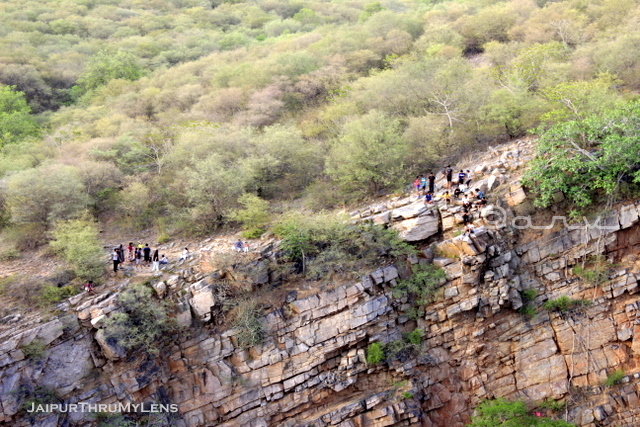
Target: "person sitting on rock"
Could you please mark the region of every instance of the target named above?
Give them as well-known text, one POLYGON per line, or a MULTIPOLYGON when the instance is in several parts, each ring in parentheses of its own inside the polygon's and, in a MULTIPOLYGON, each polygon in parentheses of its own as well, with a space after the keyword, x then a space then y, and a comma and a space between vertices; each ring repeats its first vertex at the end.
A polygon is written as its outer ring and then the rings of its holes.
POLYGON ((160 261, 159 260, 160 265, 165 265, 169 263, 168 258, 164 255, 162 255, 160 261))
POLYGON ((234 244, 234 246, 233 247, 236 252, 241 252, 243 249, 243 243, 241 240, 237 240, 234 244))
POLYGON ((445 201, 445 205, 447 205, 451 204, 451 197, 449 193, 449 191, 445 191, 443 197, 445 201))
POLYGON ((185 247, 182 253, 180 260, 185 260, 189 258, 190 257, 190 253, 187 247, 185 247))
POLYGON ((480 189, 476 188, 475 190, 477 194, 477 197, 479 200, 484 199, 485 195, 484 194, 480 189))
POLYGON ((459 199, 460 195, 464 193, 463 192, 459 187, 456 187, 453 194, 454 198, 455 199, 459 199))
POLYGON ((92 280, 89 280, 86 284, 85 282, 84 288, 86 292, 91 294, 95 294, 94 289, 94 284, 92 280))
POLYGON ((425 204, 429 204, 433 203, 433 194, 431 192, 427 192, 425 196, 425 204))

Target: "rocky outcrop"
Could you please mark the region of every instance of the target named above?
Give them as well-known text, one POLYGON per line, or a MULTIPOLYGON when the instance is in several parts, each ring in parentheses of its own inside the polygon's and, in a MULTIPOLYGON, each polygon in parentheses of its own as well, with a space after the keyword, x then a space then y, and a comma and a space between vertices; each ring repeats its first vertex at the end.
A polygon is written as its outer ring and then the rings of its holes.
MULTIPOLYGON (((559 398, 569 403, 563 417, 579 426, 635 425, 639 419, 640 367, 640 299, 637 288, 640 277, 640 206, 630 202, 605 215, 598 224, 561 224, 552 230, 514 227, 515 213, 508 209, 526 202, 526 195, 513 171, 527 161, 529 150, 524 142, 497 148, 473 170, 476 187, 504 193, 505 200, 483 210, 472 234, 461 234, 458 206, 426 205, 418 199, 399 198, 353 213, 353 218, 396 227, 407 240, 422 242, 421 252, 407 263, 433 264, 443 269, 446 277, 436 287, 433 300, 420 311, 412 299, 398 291, 410 265, 387 265, 350 283, 314 292, 291 291, 264 317, 265 339, 261 344, 245 349, 240 344, 241 329, 225 328, 220 321, 228 285, 220 273, 199 268, 195 259, 182 262, 153 281, 156 296, 172 301, 176 320, 184 329, 168 339, 160 352, 127 354, 117 343, 106 339, 100 329, 116 308, 117 291, 75 297, 57 307, 64 315, 48 319, 8 317, 0 320, 0 422, 14 426, 43 425, 92 425, 93 417, 82 413, 26 414, 22 408, 40 390, 50 390, 58 403, 74 404, 153 403, 177 405, 178 413, 155 414, 154 422, 174 426, 395 426, 410 425, 462 427, 479 401, 500 396, 534 402, 559 398), (543 303, 563 296, 586 301, 563 312, 546 310, 543 303), (367 350, 372 343, 388 344, 387 359, 375 364, 366 363, 367 350), (625 371, 620 384, 606 389, 602 381, 617 368, 625 371), (421 344, 408 344, 402 334, 421 329, 421 344), (599 280, 582 272, 600 270, 599 280)), ((265 248, 253 261, 256 287, 274 284, 278 276, 259 263, 274 254, 265 248)))

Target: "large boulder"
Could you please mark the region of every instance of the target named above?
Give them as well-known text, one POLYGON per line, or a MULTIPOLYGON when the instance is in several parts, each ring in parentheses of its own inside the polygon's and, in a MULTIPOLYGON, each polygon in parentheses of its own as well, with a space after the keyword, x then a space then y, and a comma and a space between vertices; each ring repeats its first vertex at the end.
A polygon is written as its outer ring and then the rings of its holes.
POLYGON ((398 231, 400 237, 405 241, 411 242, 424 240, 438 233, 439 231, 440 223, 439 216, 429 213, 431 214, 420 216, 416 218, 409 219, 395 223, 392 228, 398 231))
POLYGON ((105 358, 113 361, 126 357, 126 351, 118 344, 116 340, 106 338, 103 329, 101 329, 96 332, 95 337, 96 341, 99 345, 105 358))

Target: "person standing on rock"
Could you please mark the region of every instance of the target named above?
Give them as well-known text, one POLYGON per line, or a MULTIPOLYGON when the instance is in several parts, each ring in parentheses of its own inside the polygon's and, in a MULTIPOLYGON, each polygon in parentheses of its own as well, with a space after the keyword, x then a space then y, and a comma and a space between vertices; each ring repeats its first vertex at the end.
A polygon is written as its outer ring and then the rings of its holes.
POLYGON ((152 258, 153 265, 152 270, 153 271, 160 271, 159 266, 160 265, 159 260, 159 252, 157 248, 153 253, 152 258))
POLYGON ((119 262, 120 256, 118 252, 118 247, 114 248, 111 254, 111 258, 113 262, 113 269, 114 273, 117 273, 118 269, 119 262))
POLYGON ((135 267, 138 268, 142 268, 141 261, 142 263, 142 249, 138 248, 136 248, 135 253, 135 267))
POLYGON ((144 249, 143 247, 143 251, 144 261, 146 266, 150 265, 151 261, 151 248, 150 248, 148 243, 146 243, 144 249))
POLYGON ((449 164, 445 169, 444 172, 444 174, 446 178, 447 184, 447 188, 450 189, 452 185, 452 182, 453 170, 449 164))
POLYGON ((128 258, 129 262, 133 262, 135 261, 135 257, 134 250, 133 242, 129 242, 129 244, 127 248, 128 250, 128 258))
POLYGON ((463 185, 465 182, 466 176, 466 172, 465 174, 464 170, 460 170, 458 174, 458 186, 463 185))
POLYGON ((429 186, 428 192, 433 194, 434 192, 435 194, 435 180, 436 178, 432 171, 430 172, 427 178, 428 180, 428 188, 429 186))

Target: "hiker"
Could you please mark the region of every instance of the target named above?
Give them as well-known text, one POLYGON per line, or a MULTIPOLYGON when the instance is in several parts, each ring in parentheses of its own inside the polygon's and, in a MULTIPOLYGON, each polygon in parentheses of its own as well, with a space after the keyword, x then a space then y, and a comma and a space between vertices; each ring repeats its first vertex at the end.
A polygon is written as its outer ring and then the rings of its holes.
POLYGON ((484 194, 480 189, 476 188, 475 190, 477 194, 477 198, 480 200, 484 199, 484 194))
POLYGON ((433 194, 431 192, 427 192, 427 194, 425 196, 425 204, 431 204, 433 201, 433 194))
POLYGON ((118 247, 114 248, 112 254, 111 253, 111 258, 113 262, 113 270, 115 274, 116 272, 117 274, 120 257, 120 256, 118 252, 118 247))
POLYGON ((430 172, 427 178, 428 180, 429 192, 433 194, 434 192, 435 194, 435 180, 436 178, 432 171, 430 172))
POLYGON ((89 280, 86 284, 85 282, 84 288, 86 292, 91 294, 95 294, 94 289, 94 284, 92 280, 89 280))
POLYGON ((189 258, 190 257, 190 253, 187 247, 186 246, 182 252, 182 255, 180 259, 181 260, 185 260, 189 258))
POLYGON ((135 267, 138 268, 142 268, 141 261, 142 263, 142 249, 140 248, 136 248, 135 253, 135 267))
POLYGON ((468 197, 465 195, 462 199, 462 204, 463 208, 467 209, 467 210, 471 208, 471 203, 468 197))
POLYGON ((246 253, 248 253, 250 249, 249 243, 247 242, 245 242, 243 247, 243 251, 246 253))
POLYGON ((165 265, 169 263, 167 262, 169 262, 167 257, 163 254, 161 257, 160 261, 159 262, 160 265, 165 265))
POLYGON ((464 184, 466 176, 464 170, 460 170, 458 174, 458 185, 460 185, 464 184))
POLYGON ((234 244, 233 249, 237 252, 241 252, 243 247, 243 243, 241 240, 237 240, 234 244))
POLYGON ((148 243, 146 243, 145 246, 142 251, 143 251, 144 261, 147 266, 151 263, 151 248, 150 248, 148 243))
POLYGON ((419 174, 418 176, 417 174, 416 178, 413 183, 416 194, 419 197, 421 183, 419 174))
POLYGON ((124 249, 123 244, 120 244, 118 248, 119 259, 119 263, 121 264, 125 262, 125 253, 124 249))
POLYGON ((134 249, 133 242, 129 242, 129 244, 127 248, 128 250, 128 258, 129 262, 134 262, 135 260, 134 249))
POLYGON ((469 186, 472 180, 472 177, 469 169, 468 171, 467 169, 466 174, 468 179, 467 180, 465 183, 468 187, 469 186))
POLYGON ((153 264, 152 271, 157 271, 161 270, 159 268, 160 263, 159 260, 159 252, 157 248, 153 253, 152 260, 153 264))
POLYGON ((422 173, 420 176, 420 189, 421 191, 425 191, 427 186, 427 179, 422 173))
POLYGON ((464 210, 463 213, 462 217, 463 223, 465 226, 471 223, 472 222, 472 218, 468 210, 464 210))
POLYGON ((451 204, 451 197, 448 191, 445 191, 443 197, 445 201, 445 205, 447 205, 451 204))
POLYGON ((447 188, 450 189, 452 185, 452 180, 453 170, 450 165, 448 165, 443 172, 446 178, 447 184, 447 188))
POLYGON ((463 190, 462 192, 459 187, 456 187, 453 194, 454 198, 455 199, 459 199, 461 194, 463 194, 463 190))

